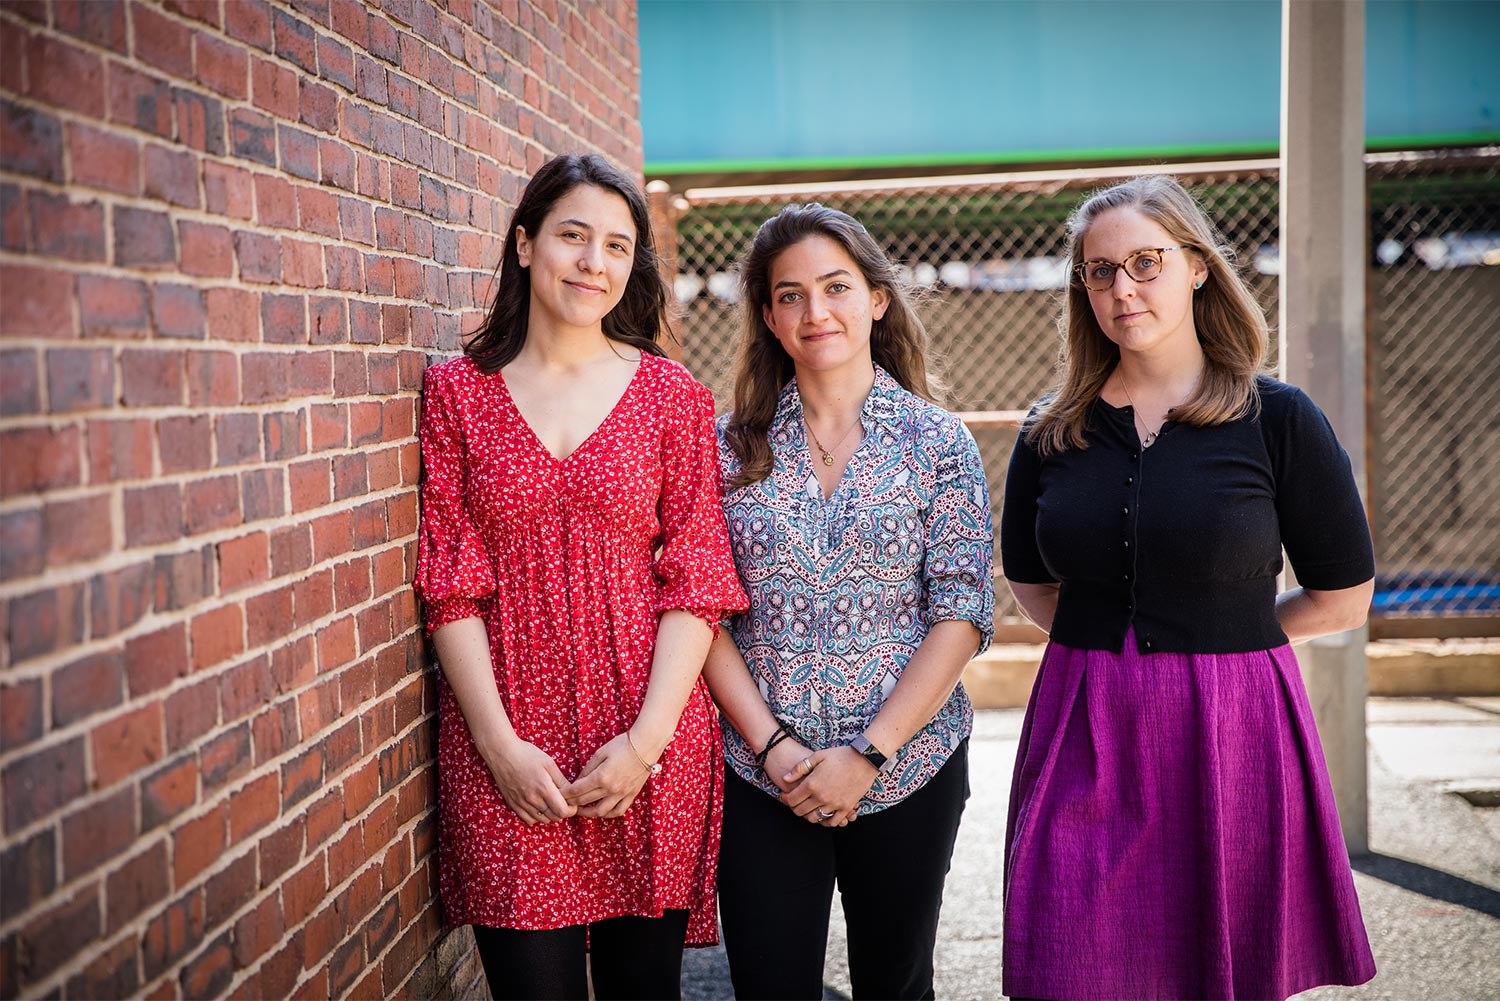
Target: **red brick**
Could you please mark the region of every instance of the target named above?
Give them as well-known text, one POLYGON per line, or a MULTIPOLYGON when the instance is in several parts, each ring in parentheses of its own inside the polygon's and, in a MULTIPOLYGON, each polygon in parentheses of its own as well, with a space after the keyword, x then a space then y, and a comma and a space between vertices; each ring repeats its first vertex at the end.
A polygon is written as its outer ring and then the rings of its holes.
POLYGON ((301 359, 289 354, 264 352, 244 354, 241 359, 242 385, 242 395, 244 402, 253 404, 285 401, 288 395, 288 368, 294 360, 300 363, 301 359))
POLYGON ((256 218, 262 225, 291 229, 297 229, 297 192, 286 179, 269 175, 256 175, 254 179, 256 218))
POLYGON ((207 332, 214 341, 256 342, 260 337, 258 295, 254 292, 229 288, 208 289, 205 295, 207 332))
MULTIPOLYGON (((343 143, 330 139, 319 139, 320 183, 353 192, 357 186, 356 160, 354 151, 343 143)), ((355 202, 360 208, 344 208, 345 199, 340 198, 340 222, 347 239, 359 239, 363 242, 373 242, 373 216, 368 204, 355 202), (345 212, 356 213, 364 217, 363 222, 357 219, 351 223, 345 216, 345 212), (361 239, 366 228, 372 234, 370 240, 361 239)))
POLYGON ((70 881, 124 854, 129 848, 136 836, 136 790, 127 786, 109 796, 70 814, 61 822, 64 879, 70 881))
POLYGON ((0 773, 0 797, 3 797, 5 830, 8 835, 56 812, 82 795, 85 788, 84 744, 80 737, 47 747, 11 761, 0 773))
POLYGON ((100 936, 100 885, 96 882, 85 885, 66 900, 27 922, 14 933, 16 945, 27 956, 26 973, 32 984, 42 982, 56 970, 86 950, 100 936))
MULTIPOLYGON (((147 144, 142 154, 143 192, 148 198, 188 208, 198 208, 201 201, 198 183, 199 173, 198 158, 192 151, 177 149, 170 149, 154 144, 147 144)), ((209 127, 200 120, 198 128, 200 132, 209 127)))
POLYGON ((215 561, 212 545, 181 552, 157 556, 154 563, 153 607, 159 611, 177 610, 191 606, 212 592, 215 561))
MULTIPOLYGON (((121 940, 98 955, 78 974, 67 980, 66 996, 81 998, 122 998, 135 996, 140 986, 137 952, 138 945, 133 936, 121 940)), ((87 3, 78 6, 95 6, 87 3)))
POLYGON ((116 205, 112 209, 114 232, 114 263, 123 267, 175 267, 177 258, 175 236, 171 221, 167 213, 116 205))
MULTIPOLYGON (((202 941, 203 925, 203 897, 201 892, 194 891, 174 901, 151 919, 142 938, 140 950, 145 978, 150 983, 202 941)), ((232 4, 231 9, 239 5, 232 4)))
POLYGON ((342 448, 348 444, 348 404, 314 404, 310 407, 311 423, 311 443, 313 450, 318 451, 333 448, 342 448))
POLYGON ((242 523, 242 515, 239 505, 239 492, 237 479, 233 474, 205 480, 196 481, 188 484, 184 496, 184 527, 190 535, 233 526, 242 523))
POLYGON ((159 284, 153 287, 153 316, 156 333, 160 338, 170 338, 203 340, 205 336, 206 318, 202 291, 192 286, 169 284, 159 284))
MULTIPOLYGON (((261 325, 263 340, 268 343, 308 343, 306 296, 267 293, 261 299, 261 325)), ((290 251, 297 242, 288 240, 284 245, 284 251, 290 251)))
POLYGON ((395 291, 394 277, 395 271, 392 259, 376 254, 365 255, 365 272, 366 276, 365 291, 373 295, 393 295, 395 291))
POLYGON ((197 56, 197 80, 221 95, 232 100, 242 100, 248 96, 248 57, 244 48, 220 39, 212 34, 200 32, 195 37, 197 56))
POLYGON ((292 464, 288 469, 293 513, 297 513, 329 503, 331 499, 331 463, 326 459, 314 459, 292 464))
POLYGON ((368 558, 360 557, 334 566, 334 589, 336 608, 341 611, 369 600, 371 591, 370 562, 368 558))
POLYGON ((159 453, 163 472, 167 474, 208 469, 212 461, 212 427, 210 418, 205 415, 187 417, 166 417, 159 420, 157 425, 159 453))
POLYGON ((5 309, 0 311, 0 336, 12 337, 73 338, 77 336, 72 309, 75 292, 74 275, 41 267, 0 264, 0 288, 5 289, 5 309))
MULTIPOLYGON (((178 88, 174 92, 177 120, 178 142, 194 150, 217 156, 226 153, 225 113, 222 101, 196 91, 178 88)), ((196 179, 191 187, 196 206, 197 190, 196 179)), ((192 157, 195 174, 197 170, 197 159, 192 157)))
POLYGON ((324 285, 324 277, 322 245, 312 242, 287 238, 282 240, 282 272, 284 280, 289 284, 307 288, 316 288, 324 285))
POLYGON ((90 581, 91 638, 98 639, 108 637, 127 629, 151 611, 152 564, 149 560, 116 570, 96 574, 90 581))
POLYGON ((124 654, 127 686, 130 697, 135 698, 164 687, 172 681, 188 673, 187 649, 187 632, 183 623, 176 622, 152 633, 132 638, 126 642, 124 654))
POLYGON ((353 875, 367 861, 366 844, 361 826, 356 824, 352 826, 330 845, 327 852, 329 880, 331 884, 342 883, 353 875))
MULTIPOLYGON (((261 708, 269 701, 273 686, 268 655, 261 654, 222 672, 220 698, 225 721, 239 719, 261 708)), ((240 765, 248 766, 251 755, 249 726, 245 724, 216 738, 204 747, 201 757, 205 783, 217 784, 240 773, 240 765)))
POLYGON ((133 9, 134 49, 137 58, 154 67, 182 78, 193 77, 192 32, 187 26, 150 8, 138 7, 133 9))
POLYGON ((254 219, 254 201, 253 174, 244 168, 205 160, 203 167, 205 204, 208 211, 216 215, 245 220, 254 219))
POLYGON ((57 117, 42 111, 17 105, 8 100, 0 100, 0 146, 6 150, 8 169, 49 181, 62 182, 64 178, 62 129, 57 117))
POLYGON ((54 414, 110 408, 114 401, 114 365, 112 352, 108 349, 83 349, 63 348, 46 351, 46 362, 48 389, 48 410, 54 414))
POLYGON ((250 833, 263 827, 280 815, 279 780, 277 774, 267 774, 256 779, 230 796, 230 839, 232 843, 239 843, 250 833))
POLYGON ((281 885, 283 918, 290 925, 298 924, 314 911, 322 901, 327 888, 324 870, 324 857, 320 854, 290 876, 281 885))
POLYGON ((227 278, 233 276, 235 261, 234 245, 230 231, 227 227, 183 220, 179 225, 179 243, 182 272, 192 275, 227 278))
POLYGON ((52 567, 61 566, 94 558, 110 550, 113 543, 110 515, 110 498, 105 494, 71 500, 47 502, 43 510, 47 565, 52 567))
POLYGON ((269 59, 253 58, 250 65, 251 98, 255 106, 281 119, 296 119, 298 112, 298 77, 294 71, 269 59))
POLYGON ((214 418, 214 434, 216 446, 216 456, 215 465, 221 467, 259 460, 261 456, 260 423, 258 415, 251 413, 226 413, 214 418))
POLYGON ((273 43, 269 5, 262 0, 238 0, 225 9, 225 30, 232 37, 267 51, 271 49, 273 43))
POLYGON ((220 591, 226 594, 252 583, 266 580, 269 576, 269 553, 267 535, 263 532, 255 532, 239 538, 219 543, 218 550, 220 591))
POLYGON ((348 341, 348 327, 345 311, 345 301, 341 298, 322 296, 309 297, 309 324, 307 340, 314 344, 326 344, 343 343, 348 341))
POLYGON ((8 581, 41 573, 45 565, 45 542, 40 508, 29 508, 0 514, 0 580, 8 581))
POLYGON ((202 670, 223 662, 243 652, 243 612, 238 604, 231 604, 194 616, 189 625, 192 647, 192 661, 194 670, 202 670))
POLYGON ((286 748, 297 744, 300 738, 295 702, 291 700, 284 700, 256 716, 252 721, 252 740, 255 756, 255 766, 260 766, 280 755, 286 748))
POLYGON ((106 88, 109 106, 109 119, 113 122, 125 124, 167 139, 173 139, 173 108, 170 88, 164 80, 142 72, 127 64, 111 59, 106 62, 106 88))
POLYGON ((164 735, 161 702, 152 703, 96 726, 91 734, 91 742, 95 781, 98 786, 107 787, 161 759, 164 752, 164 735))
POLYGON ((324 248, 324 261, 328 287, 351 292, 363 291, 364 281, 362 271, 362 255, 356 250, 349 247, 329 246, 324 248))
POLYGON ((7 683, 0 687, 0 750, 9 750, 40 739, 44 729, 43 695, 41 682, 37 678, 7 683))
MULTIPOLYGON (((164 0, 164 9, 181 14, 185 17, 218 27, 222 25, 219 0, 164 0)), ((200 52, 198 61, 201 68, 202 57, 200 52)))
POLYGON ((276 137, 273 119, 248 109, 237 108, 229 113, 230 144, 233 155, 272 167, 276 166, 276 137))
MULTIPOLYGON (((41 406, 38 353, 29 349, 0 350, 0 416, 12 416, 39 413, 41 406)), ((338 303, 339 316, 342 320, 342 303, 338 303)))
POLYGON ((54 727, 63 727, 119 704, 123 697, 123 664, 121 652, 117 650, 86 656, 59 669, 53 676, 51 717, 54 727))
POLYGON ((83 609, 84 589, 81 584, 68 584, 39 590, 10 599, 4 610, 9 624, 10 660, 11 665, 81 642, 85 628, 83 609))
POLYGON ((125 544, 129 547, 145 546, 175 540, 183 535, 182 499, 181 488, 175 483, 126 489, 123 496, 124 508, 125 544))
POLYGON ((249 646, 256 647, 271 643, 284 635, 290 623, 294 621, 293 587, 290 585, 246 599, 246 611, 249 646))
MULTIPOLYGON (((286 59, 308 73, 316 73, 316 56, 315 47, 316 35, 311 26, 285 10, 277 9, 273 13, 276 54, 286 59)), ((322 19, 326 23, 326 13, 322 19)))
POLYGON ((86 275, 79 277, 78 290, 80 319, 84 336, 145 336, 148 325, 148 290, 145 283, 137 280, 99 276, 86 275))
POLYGON ((319 633, 317 638, 318 658, 320 670, 326 673, 337 669, 353 661, 356 656, 355 624, 352 617, 346 617, 328 624, 319 633))
POLYGON ((173 832, 173 886, 180 889, 217 860, 225 847, 227 808, 221 803, 201 816, 185 822, 173 832))
POLYGON ((215 728, 219 721, 218 696, 218 679, 210 678, 204 681, 177 691, 168 696, 163 706, 167 753, 175 753, 215 728))
POLYGON ((299 177, 303 180, 318 180, 318 139, 317 135, 286 125, 277 125, 276 130, 276 139, 281 147, 281 168, 293 177, 299 177))
POLYGON ((27 50, 30 86, 28 94, 44 106, 69 110, 94 119, 103 118, 105 110, 105 76, 103 62, 97 55, 62 39, 43 35, 32 35, 27 50))
POLYGON ((281 767, 281 786, 282 808, 287 809, 313 793, 321 785, 324 776, 322 744, 315 744, 299 754, 281 767))
POLYGON ((337 901, 326 906, 310 919, 304 929, 303 939, 304 961, 310 966, 315 966, 331 953, 334 947, 348 936, 348 922, 337 901))
MULTIPOLYGON (((255 894, 257 886, 255 849, 250 849, 223 869, 211 876, 205 887, 205 920, 208 927, 214 927, 226 921, 237 910, 252 899, 255 894)), ((213 995, 193 993, 192 997, 208 997, 213 995)))
POLYGON ((31 233, 30 245, 34 253, 41 256, 88 262, 103 261, 106 257, 103 207, 97 201, 77 202, 65 196, 33 190, 29 197, 31 233))
POLYGON ((186 354, 186 379, 189 404, 197 406, 229 406, 239 403, 239 387, 237 358, 233 353, 225 351, 193 351, 186 354))
POLYGON ((234 927, 233 944, 235 963, 242 968, 248 968, 268 952, 281 939, 284 928, 282 921, 279 896, 273 895, 239 918, 234 927))
POLYGON ((75 2, 52 5, 56 27, 60 30, 98 46, 116 52, 126 52, 126 33, 125 8, 123 4, 75 2))
MULTIPOLYGON (((363 355, 353 352, 340 352, 334 358, 334 392, 336 396, 363 396, 369 392, 368 375, 363 355)), ((351 321, 357 314, 357 307, 367 304, 353 303, 351 307, 351 321)), ((354 340, 359 341, 358 326, 352 322, 351 326, 355 333, 354 340)))
POLYGON ((321 132, 336 133, 338 128, 339 97, 337 91, 306 78, 300 80, 299 97, 299 118, 301 122, 321 132))
POLYGON ((198 781, 196 762, 191 755, 182 756, 143 779, 140 784, 142 828, 143 832, 154 828, 188 810, 197 801, 198 781))
POLYGON ((271 536, 271 572, 274 577, 280 577, 307 569, 311 564, 311 535, 309 527, 305 525, 297 525, 273 530, 271 536))
POLYGON ((329 394, 332 388, 333 351, 316 351, 314 352, 299 352, 297 362, 289 375, 289 387, 295 396, 321 396, 329 394))
POLYGON ((146 478, 152 475, 153 451, 152 422, 148 419, 89 421, 86 428, 90 483, 99 484, 146 478))
POLYGON ((306 449, 305 440, 305 411, 298 410, 265 415, 263 419, 263 437, 267 461, 287 459, 304 453, 306 449))
POLYGON ((285 514, 285 471, 279 467, 241 472, 240 477, 241 502, 244 519, 247 523, 268 518, 278 518, 285 514))
POLYGON ((139 914, 166 899, 169 883, 165 840, 158 840, 108 876, 106 882, 106 932, 113 933, 139 914))
POLYGON ((346 509, 332 512, 312 521, 314 553, 315 561, 321 561, 342 555, 352 550, 354 519, 352 513, 346 509))
POLYGON ((125 349, 120 356, 121 382, 121 400, 127 406, 168 406, 182 403, 184 399, 183 356, 178 350, 125 349))
POLYGON ((182 990, 187 997, 197 998, 216 997, 222 994, 232 981, 235 971, 233 955, 231 948, 232 934, 227 930, 206 947, 185 965, 180 976, 182 990))

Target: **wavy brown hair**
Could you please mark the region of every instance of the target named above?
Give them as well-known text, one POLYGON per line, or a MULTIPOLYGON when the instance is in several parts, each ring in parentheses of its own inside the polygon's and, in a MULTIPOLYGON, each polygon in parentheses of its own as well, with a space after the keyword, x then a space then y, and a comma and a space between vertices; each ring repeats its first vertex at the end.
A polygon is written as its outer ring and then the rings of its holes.
POLYGON ((740 462, 740 468, 725 484, 726 493, 759 481, 769 475, 774 461, 767 436, 781 391, 794 376, 794 364, 764 321, 764 307, 770 305, 770 279, 773 263, 782 252, 809 237, 824 236, 839 244, 855 262, 870 290, 882 289, 890 301, 882 318, 873 320, 870 343, 873 360, 907 390, 933 402, 945 400, 948 390, 936 373, 926 328, 913 309, 914 294, 895 266, 861 223, 846 213, 815 203, 787 206, 760 226, 740 267, 742 333, 733 375, 733 409, 726 427, 727 442, 740 462))
POLYGON ((602 319, 603 334, 614 341, 628 344, 650 354, 665 355, 657 336, 667 328, 668 300, 655 249, 646 200, 634 182, 610 161, 596 154, 555 156, 541 167, 527 185, 511 217, 505 233, 495 297, 480 328, 463 348, 484 373, 494 373, 516 357, 526 343, 530 300, 530 271, 519 264, 515 235, 518 227, 534 238, 556 203, 580 185, 591 185, 619 195, 627 205, 636 230, 632 269, 620 302, 602 319))
MULTIPOLYGON (((1204 372, 1193 395, 1173 412, 1174 422, 1200 426, 1215 425, 1258 413, 1257 375, 1267 370, 1269 330, 1265 315, 1233 264, 1233 253, 1195 200, 1173 176, 1143 175, 1093 194, 1074 211, 1067 223, 1069 267, 1082 263, 1084 238, 1098 217, 1111 209, 1132 208, 1158 225, 1179 245, 1204 263, 1209 273, 1203 287, 1194 292, 1192 306, 1195 329, 1205 357, 1204 372)), ((1084 434, 1092 406, 1119 362, 1119 348, 1102 332, 1082 281, 1072 272, 1058 323, 1061 336, 1058 385, 1038 403, 1025 432, 1026 439, 1044 455, 1059 452, 1069 447, 1087 448, 1084 434)))

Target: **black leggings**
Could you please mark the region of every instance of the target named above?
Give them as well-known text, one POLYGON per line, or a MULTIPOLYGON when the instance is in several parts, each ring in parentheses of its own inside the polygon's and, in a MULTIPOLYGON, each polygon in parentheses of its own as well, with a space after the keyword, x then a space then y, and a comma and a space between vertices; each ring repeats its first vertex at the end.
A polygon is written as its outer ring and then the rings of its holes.
POLYGON ((595 997, 602 1001, 617 999, 680 999, 682 959, 689 911, 668 909, 661 918, 625 916, 551 930, 526 930, 473 926, 477 947, 494 1000, 545 999, 549 1001, 582 1001, 588 997, 588 976, 591 968, 595 997))
POLYGON ((967 740, 926 785, 896 805, 858 819, 844 828, 825 828, 798 817, 782 803, 730 772, 727 781, 719 875, 720 906, 725 945, 737 999, 820 999, 832 893, 837 881, 846 920, 851 984, 855 998, 916 999, 933 997, 933 958, 943 889, 968 791, 967 740))

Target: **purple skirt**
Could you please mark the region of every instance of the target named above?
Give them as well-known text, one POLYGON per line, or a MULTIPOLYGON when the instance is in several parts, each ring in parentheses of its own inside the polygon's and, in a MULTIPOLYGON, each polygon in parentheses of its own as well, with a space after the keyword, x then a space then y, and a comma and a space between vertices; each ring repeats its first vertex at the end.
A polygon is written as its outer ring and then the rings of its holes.
POLYGON ((1023 724, 1010 801, 1005 860, 1003 991, 1010 996, 1080 999, 1153 998, 1283 998, 1322 984, 1362 984, 1375 974, 1325 761, 1297 663, 1290 647, 1236 654, 1139 654, 1132 634, 1121 653, 1048 646, 1023 724))

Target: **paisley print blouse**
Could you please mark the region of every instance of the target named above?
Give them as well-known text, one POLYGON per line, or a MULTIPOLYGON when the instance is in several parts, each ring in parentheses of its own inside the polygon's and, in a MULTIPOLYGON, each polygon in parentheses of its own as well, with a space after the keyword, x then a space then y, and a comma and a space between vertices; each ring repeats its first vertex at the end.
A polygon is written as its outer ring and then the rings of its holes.
MULTIPOLYGON (((769 433, 775 463, 768 478, 725 495, 724 504, 734 559, 750 601, 749 610, 726 623, 772 712, 808 747, 821 749, 849 743, 869 726, 934 622, 953 619, 970 620, 981 632, 980 650, 991 642, 993 614, 993 542, 988 487, 975 441, 958 417, 914 395, 879 368, 861 415, 865 434, 833 495, 825 500, 810 460, 800 398, 794 380, 783 389, 769 433)), ((972 707, 961 683, 931 721, 897 752, 894 769, 878 778, 859 807, 862 815, 888 807, 925 785, 972 729, 972 707)), ((780 792, 754 761, 754 749, 726 722, 726 756, 735 773, 773 796, 780 792)), ((718 421, 721 464, 726 482, 740 465, 724 439, 727 416, 718 421)))

